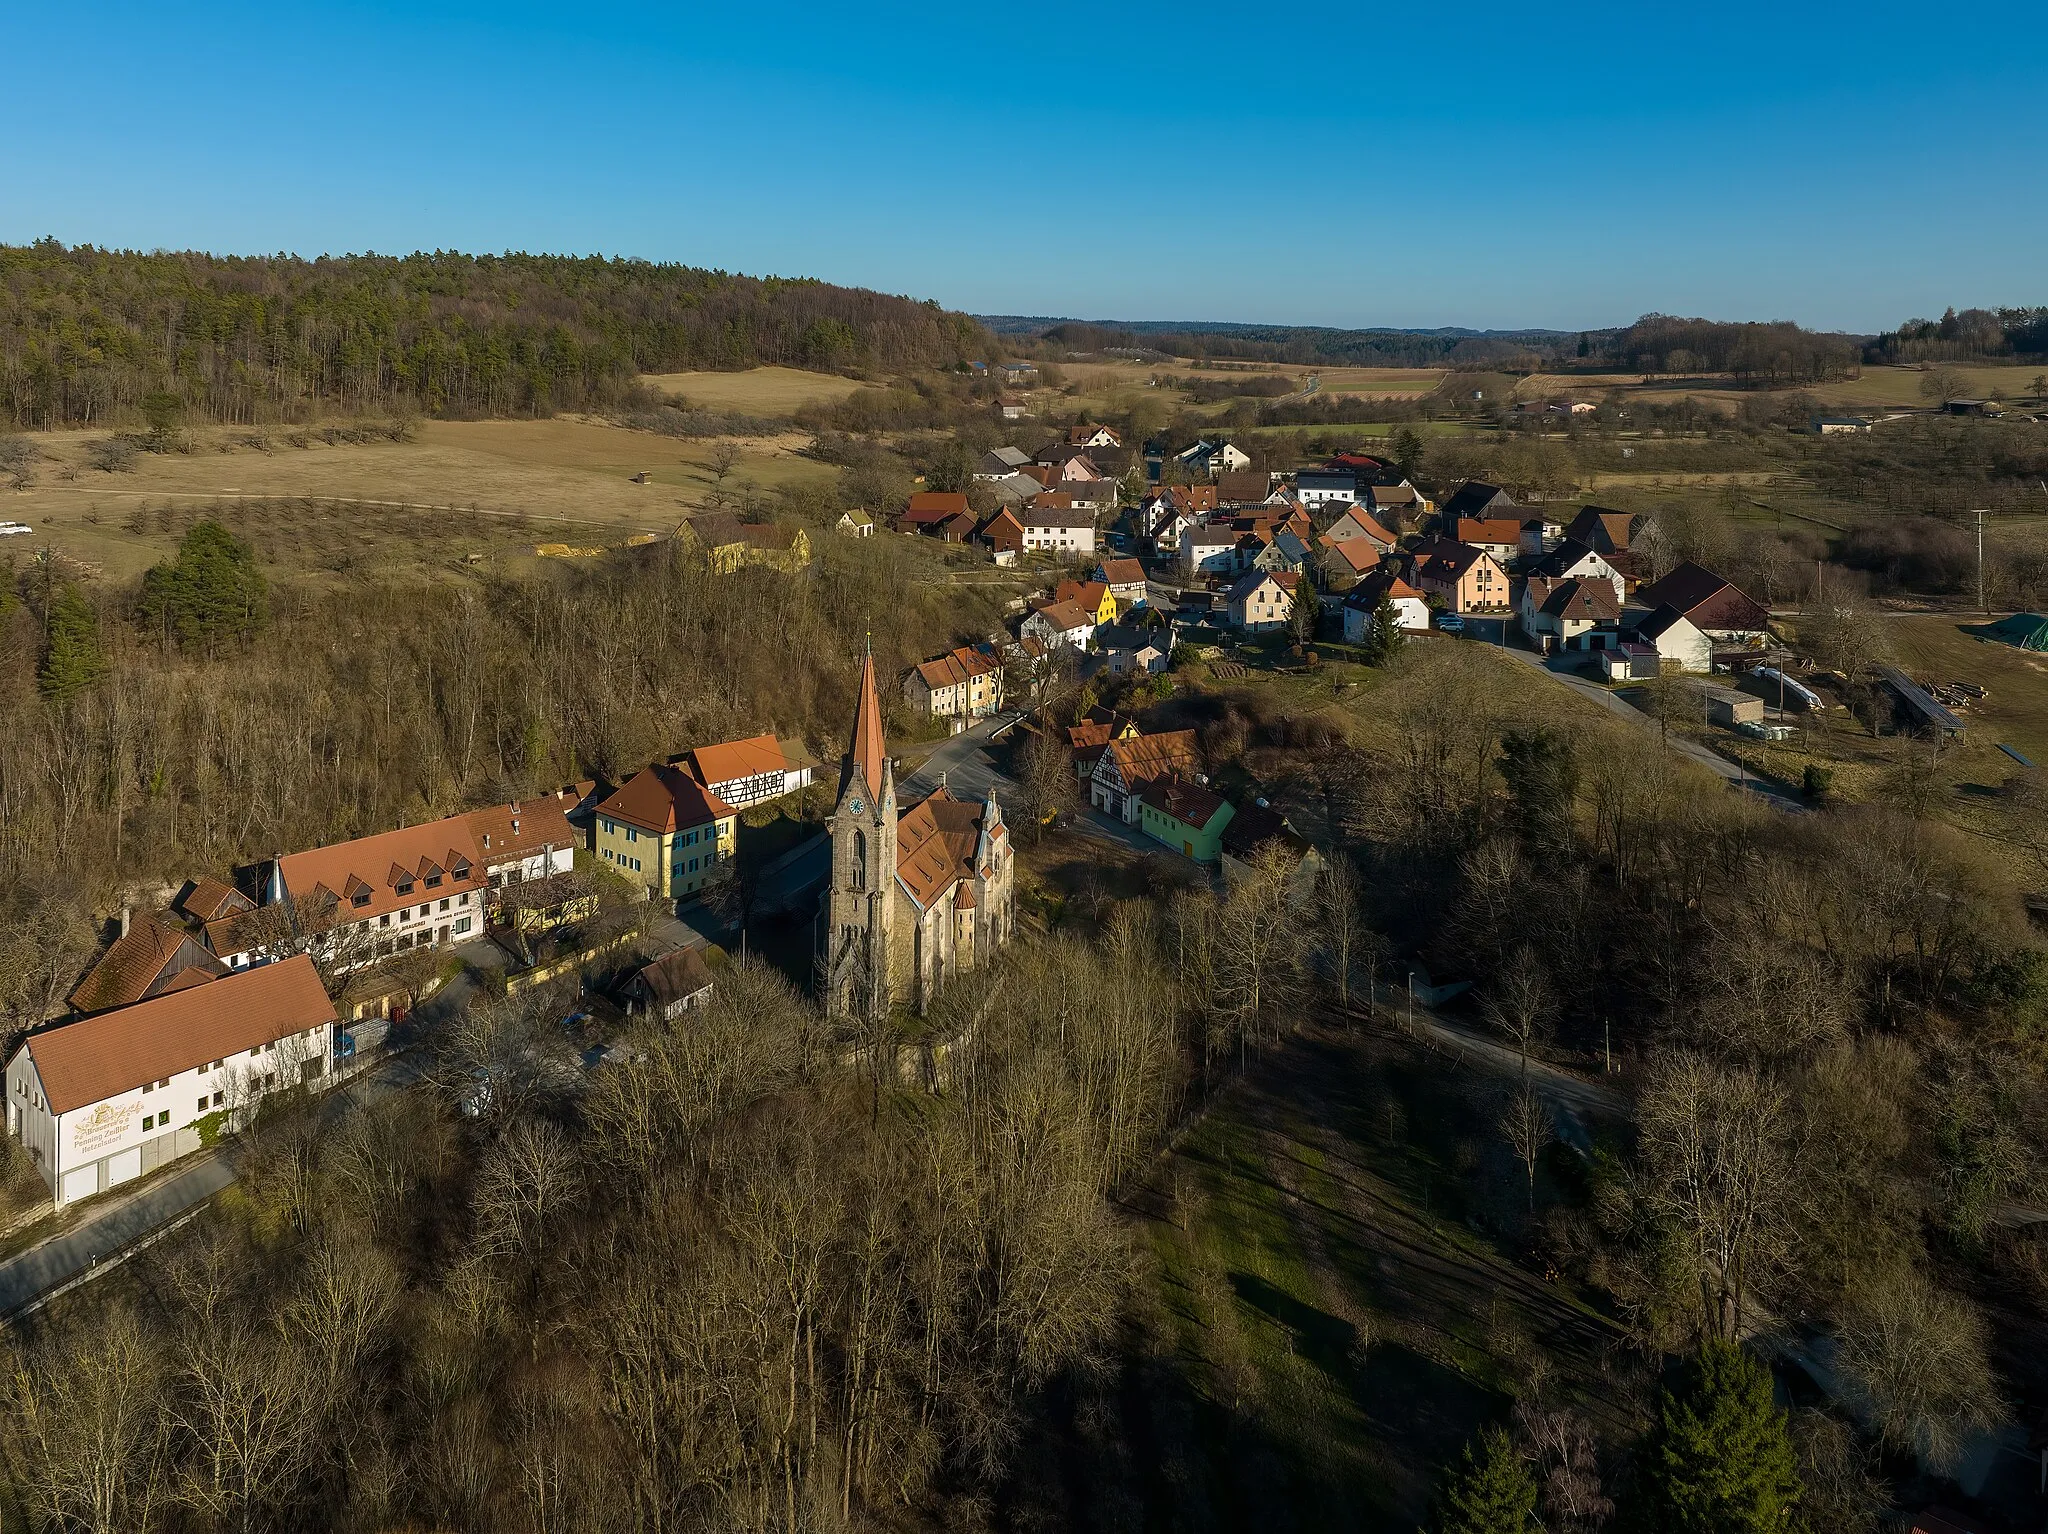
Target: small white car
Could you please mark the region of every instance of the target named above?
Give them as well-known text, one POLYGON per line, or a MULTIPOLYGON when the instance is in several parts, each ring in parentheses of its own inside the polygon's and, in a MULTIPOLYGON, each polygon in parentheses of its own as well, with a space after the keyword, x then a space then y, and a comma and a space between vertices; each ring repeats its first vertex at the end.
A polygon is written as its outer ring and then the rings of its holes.
POLYGON ((1442 613, 1437 616, 1437 626, 1440 632, 1453 635, 1463 634, 1464 626, 1462 617, 1455 613, 1442 613))

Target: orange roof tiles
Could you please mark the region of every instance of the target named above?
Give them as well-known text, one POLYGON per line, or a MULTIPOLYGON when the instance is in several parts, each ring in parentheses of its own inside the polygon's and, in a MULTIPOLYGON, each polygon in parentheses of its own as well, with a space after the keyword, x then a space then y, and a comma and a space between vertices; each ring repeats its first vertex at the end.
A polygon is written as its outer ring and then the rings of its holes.
POLYGON ((914 669, 928 687, 935 689, 966 682, 977 676, 993 674, 998 668, 994 659, 971 647, 961 647, 939 657, 918 664, 914 669))
POLYGON ((849 746, 848 760, 859 772, 871 793, 882 795, 886 759, 885 741, 872 656, 871 652, 864 659, 857 695, 855 723, 849 746))
POLYGON ((943 786, 898 819, 897 875, 899 882, 921 909, 927 909, 958 880, 973 877, 974 859, 980 836, 981 806, 956 800, 943 786))
MULTIPOLYGON (((95 1012, 132 1005, 164 987, 159 983, 178 961, 179 951, 190 939, 188 933, 145 912, 132 918, 128 933, 116 940, 86 974, 69 996, 72 1007, 81 1012, 95 1012)), ((186 955, 187 967, 200 967, 204 979, 223 973, 222 968, 195 943, 186 955)))
POLYGON ((708 786, 788 770, 788 760, 776 735, 770 733, 733 741, 695 748, 685 754, 684 763, 698 781, 708 786))
POLYGON ((214 921, 234 912, 252 910, 254 902, 224 882, 210 877, 202 877, 195 880, 179 902, 179 907, 188 917, 203 922, 214 921))
POLYGON ((705 824, 735 814, 714 792, 678 768, 660 762, 642 769, 599 805, 599 813, 656 833, 668 833, 686 827, 705 824))
POLYGON ((566 818, 564 803, 554 796, 491 807, 471 812, 465 819, 487 868, 541 853, 545 849, 572 847, 580 840, 566 818))
POLYGON ((1099 568, 1108 585, 1142 584, 1147 580, 1142 562, 1134 558, 1106 559, 1099 568))
POLYGON ((1521 522, 1516 519, 1483 519, 1461 518, 1458 523, 1457 539, 1461 542, 1478 545, 1483 544, 1518 546, 1521 534, 1521 522))
POLYGON ((25 1043, 51 1109, 60 1115, 156 1081, 336 1020, 311 958, 301 954, 278 963, 254 968, 31 1035, 25 1043))
POLYGON ((358 921, 397 911, 432 894, 439 896, 483 887, 487 877, 466 815, 447 818, 281 857, 278 867, 288 896, 299 902, 318 901, 322 890, 344 902, 341 914, 358 921))
POLYGON ((1153 779, 1171 772, 1192 776, 1200 767, 1194 730, 1181 730, 1133 737, 1110 742, 1106 749, 1128 791, 1136 791, 1153 779))

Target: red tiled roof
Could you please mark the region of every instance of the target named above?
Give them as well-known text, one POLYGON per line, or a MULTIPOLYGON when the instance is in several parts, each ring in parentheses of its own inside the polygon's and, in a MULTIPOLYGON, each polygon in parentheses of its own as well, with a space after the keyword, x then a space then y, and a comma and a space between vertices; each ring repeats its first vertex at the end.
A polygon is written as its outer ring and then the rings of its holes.
POLYGON ((1200 768, 1195 732, 1191 729, 1139 736, 1110 742, 1105 749, 1116 767, 1127 789, 1138 789, 1155 778, 1170 772, 1191 776, 1200 768))
MULTIPOLYGON (((68 999, 79 1012, 94 1012, 130 1005, 164 988, 164 978, 178 957, 180 948, 190 940, 185 930, 142 912, 132 918, 128 933, 115 941, 79 982, 68 999)), ((196 957, 204 979, 222 973, 221 967, 194 944, 189 958, 196 957)))
POLYGON ((563 801, 551 795, 539 799, 489 807, 472 812, 465 818, 486 868, 535 855, 548 848, 573 848, 579 838, 567 820, 563 801))
POLYGON ((777 736, 771 733, 743 739, 695 748, 684 754, 683 764, 699 782, 709 786, 755 776, 787 771, 788 761, 777 736))
POLYGON ((234 912, 252 910, 255 902, 223 881, 209 877, 202 877, 195 880, 179 902, 179 907, 189 918, 202 922, 211 922, 234 912))
POLYGON ((665 834, 682 828, 709 823, 735 813, 715 793, 679 768, 655 763, 637 773, 598 807, 600 813, 648 831, 665 834))
POLYGON ((1103 578, 1109 585, 1132 584, 1144 584, 1146 577, 1142 562, 1134 558, 1104 560, 1100 567, 1103 578))
POLYGON ((900 883, 921 909, 927 909, 958 880, 972 878, 981 829, 981 806, 958 801, 943 787, 898 818, 897 874, 900 883))
POLYGON ((288 855, 278 861, 286 893, 298 903, 317 901, 323 891, 343 902, 340 914, 359 921, 396 911, 423 897, 426 878, 439 876, 432 893, 443 895, 483 887, 487 878, 466 816, 453 817, 288 855), (366 903, 356 906, 354 896, 367 893, 366 903), (402 893, 396 887, 402 882, 412 886, 402 893))
POLYGON ((939 657, 918 664, 914 669, 929 688, 937 689, 969 681, 976 676, 992 674, 998 670, 996 662, 990 657, 971 647, 961 647, 939 657))
POLYGON ((918 524, 944 521, 969 511, 967 496, 961 492, 918 492, 910 497, 902 521, 918 524))
POLYGON ((1519 545, 1522 523, 1516 519, 1483 519, 1461 518, 1457 525, 1457 541, 1472 544, 1519 545))
POLYGON ((1090 626, 1095 620, 1093 612, 1084 612, 1072 601, 1050 603, 1037 610, 1037 614, 1057 631, 1064 632, 1090 626))
POLYGON ((31 1035, 25 1043, 52 1111, 63 1114, 104 1099, 336 1020, 311 958, 301 953, 276 964, 264 965, 31 1035))
POLYGON ((1197 830, 1204 829, 1226 802, 1206 787, 1182 777, 1175 771, 1146 783, 1141 795, 1142 801, 1179 822, 1197 830))
POLYGON ((884 735, 872 656, 868 654, 864 659, 857 694, 855 723, 849 746, 849 760, 859 771, 871 794, 880 795, 883 791, 883 776, 886 757, 884 735))

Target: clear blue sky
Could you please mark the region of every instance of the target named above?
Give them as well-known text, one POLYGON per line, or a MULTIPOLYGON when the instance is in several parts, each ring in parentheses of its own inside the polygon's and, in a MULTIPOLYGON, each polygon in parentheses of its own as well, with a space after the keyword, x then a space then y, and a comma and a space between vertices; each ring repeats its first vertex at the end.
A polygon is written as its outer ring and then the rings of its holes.
POLYGON ((1270 6, 664 4, 60 4, 22 0, 9 9, 0 114, 0 237, 242 252, 512 248, 622 254, 868 285, 978 312, 1339 324, 1604 326, 1650 310, 1873 330, 1948 304, 2048 303, 2048 7, 1829 3, 1270 6))

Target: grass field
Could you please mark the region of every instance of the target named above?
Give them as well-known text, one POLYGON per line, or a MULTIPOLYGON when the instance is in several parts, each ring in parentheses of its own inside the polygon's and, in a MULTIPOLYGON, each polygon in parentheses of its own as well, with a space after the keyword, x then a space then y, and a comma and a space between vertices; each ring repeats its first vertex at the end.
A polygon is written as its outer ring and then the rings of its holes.
POLYGON ((834 402, 870 385, 839 376, 779 367, 766 367, 734 372, 691 372, 643 375, 640 381, 666 394, 682 396, 695 406, 755 415, 787 415, 802 405, 816 401, 834 402))
MULTIPOLYGON (((1926 373, 1916 367, 1864 367, 1859 377, 1777 391, 1740 390, 1725 376, 1645 381, 1640 373, 1618 372, 1591 374, 1532 374, 1516 383, 1512 397, 1519 401, 1568 396, 1597 399, 1618 388, 1625 396, 1669 401, 1688 396, 1698 403, 1732 411, 1744 400, 1776 394, 1805 393, 1824 405, 1848 410, 1925 409, 1929 403, 1919 392, 1926 373)), ((1997 390, 2009 398, 2031 395, 2033 378, 2043 370, 2037 366, 1956 365, 1952 369, 1963 376, 1969 389, 1986 396, 1997 390)))
POLYGON ((1984 620, 1951 614, 1919 614, 1893 618, 1886 629, 1899 665, 1920 680, 1932 682, 1967 681, 1988 688, 1989 697, 1973 706, 1965 716, 1970 726, 1971 749, 1991 750, 1999 742, 2010 744, 2038 762, 2048 764, 2048 655, 2032 654, 1998 641, 1979 638, 1967 631, 1984 620))
MULTIPOLYGON (((165 556, 194 508, 243 501, 296 500, 318 502, 342 522, 355 515, 369 554, 434 563, 470 552, 513 557, 539 539, 588 546, 672 528, 688 510, 704 505, 714 486, 710 441, 680 440, 585 420, 422 422, 412 441, 326 444, 317 432, 266 431, 261 449, 246 445, 253 433, 220 429, 196 433, 192 454, 140 454, 131 472, 107 473, 87 466, 87 454, 101 433, 38 434, 34 485, 26 491, 0 494, 0 515, 32 524, 37 535, 11 540, 7 551, 20 557, 52 545, 120 580, 165 556), (630 476, 645 471, 653 482, 636 486, 630 476)), ((831 483, 835 470, 797 455, 804 437, 741 439, 741 457, 727 479, 728 488, 831 483)))

